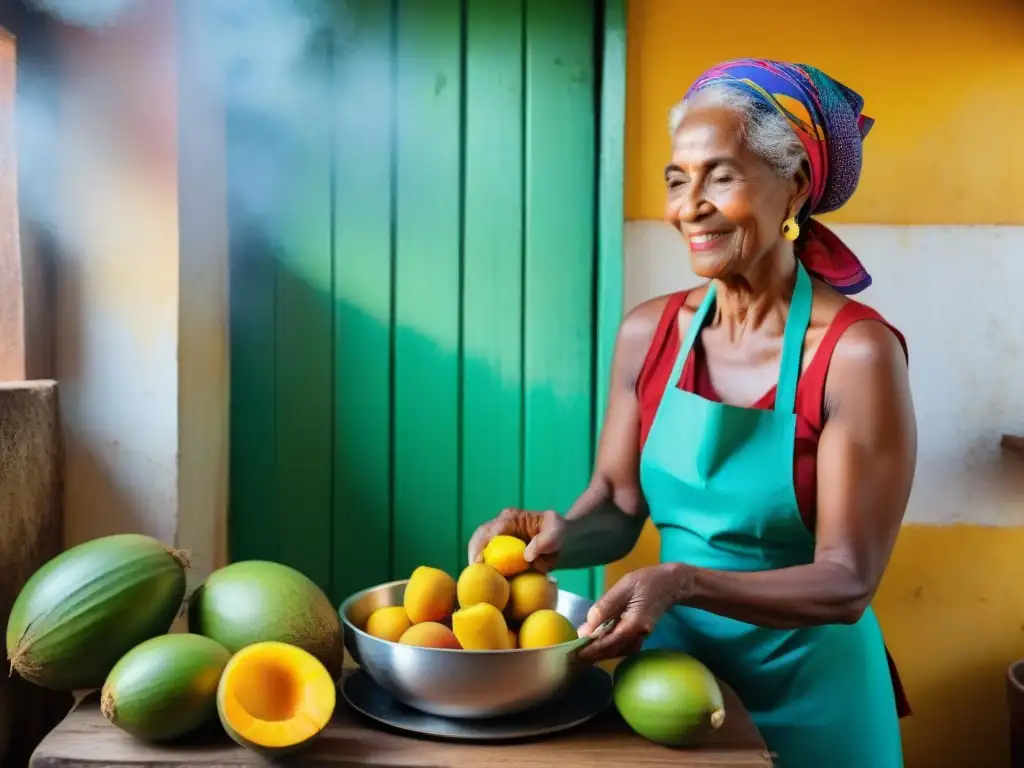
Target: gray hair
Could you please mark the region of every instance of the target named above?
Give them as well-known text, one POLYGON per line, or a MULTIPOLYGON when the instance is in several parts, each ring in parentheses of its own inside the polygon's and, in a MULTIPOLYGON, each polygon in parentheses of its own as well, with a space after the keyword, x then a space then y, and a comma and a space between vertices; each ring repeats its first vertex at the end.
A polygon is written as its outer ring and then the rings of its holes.
POLYGON ((764 159, 784 178, 792 178, 808 158, 801 141, 783 116, 759 102, 754 95, 742 89, 724 84, 716 84, 705 87, 689 98, 678 103, 670 112, 669 122, 670 136, 675 136, 689 107, 696 103, 732 108, 743 116, 745 140, 750 150, 764 159))

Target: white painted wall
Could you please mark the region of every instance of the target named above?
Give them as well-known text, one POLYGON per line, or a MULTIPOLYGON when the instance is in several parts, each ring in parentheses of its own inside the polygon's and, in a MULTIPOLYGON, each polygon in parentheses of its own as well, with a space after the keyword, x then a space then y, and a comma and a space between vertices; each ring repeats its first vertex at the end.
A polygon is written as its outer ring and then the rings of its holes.
MULTIPOLYGON (((907 517, 908 522, 937 523, 968 522, 985 525, 1024 525, 1024 471, 1019 457, 1006 454, 999 445, 1002 432, 1024 434, 1024 301, 1019 300, 1024 284, 1024 227, 834 225, 833 230, 863 259, 875 283, 857 299, 876 308, 906 335, 910 352, 911 382, 919 426, 919 458, 916 480, 907 517)), ((625 304, 627 309, 650 297, 696 284, 699 280, 691 273, 686 246, 672 227, 660 221, 627 221, 625 233, 625 304)))
POLYGON ((58 146, 59 190, 53 208, 34 212, 49 224, 60 251, 56 259, 56 374, 60 382, 65 448, 65 538, 68 546, 109 533, 145 533, 192 552, 191 583, 196 583, 224 561, 228 424, 227 235, 224 173, 223 116, 210 83, 194 56, 179 62, 178 45, 186 26, 174 4, 150 3, 121 25, 95 33, 67 28, 58 29, 60 124, 40 123, 55 135, 45 147, 58 146))
POLYGON ((65 530, 68 545, 103 535, 132 531, 145 533, 172 544, 177 537, 178 385, 178 216, 175 159, 150 163, 148 158, 133 157, 118 113, 98 108, 89 90, 75 87, 70 73, 61 103, 66 131, 61 152, 61 189, 60 252, 57 260, 56 373, 61 385, 61 410, 65 431, 65 530))

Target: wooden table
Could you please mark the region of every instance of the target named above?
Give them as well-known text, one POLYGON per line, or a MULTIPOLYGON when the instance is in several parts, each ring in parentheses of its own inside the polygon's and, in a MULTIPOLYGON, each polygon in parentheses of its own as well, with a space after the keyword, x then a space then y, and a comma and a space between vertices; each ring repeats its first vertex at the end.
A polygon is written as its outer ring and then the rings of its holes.
MULTIPOLYGON (((412 738, 379 729, 351 710, 340 696, 334 721, 315 743, 286 762, 290 765, 329 768, 368 766, 383 768, 608 768, 614 766, 692 768, 764 768, 773 765, 762 738, 733 692, 724 688, 727 716, 724 726, 692 749, 674 750, 655 745, 633 734, 612 709, 585 725, 562 735, 544 738, 534 742, 499 745, 472 745, 412 738)), ((105 722, 94 699, 83 704, 48 735, 33 754, 30 768, 226 768, 268 766, 268 762, 233 744, 221 735, 202 743, 172 748, 151 746, 137 741, 105 722)))

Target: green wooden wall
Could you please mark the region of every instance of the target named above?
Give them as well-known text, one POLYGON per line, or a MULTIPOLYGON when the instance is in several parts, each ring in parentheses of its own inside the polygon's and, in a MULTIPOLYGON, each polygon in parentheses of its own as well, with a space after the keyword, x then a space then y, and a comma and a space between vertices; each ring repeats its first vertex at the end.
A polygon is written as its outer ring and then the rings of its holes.
MULTIPOLYGON (((259 110, 232 105, 227 123, 232 209, 230 557, 274 559, 295 566, 322 585, 337 602, 354 590, 407 575, 422 563, 459 573, 472 530, 507 506, 565 511, 589 480, 615 330, 621 315, 621 211, 624 44, 623 0, 349 0, 345 14, 311 51, 303 86, 275 96, 287 104, 287 121, 262 119, 259 110)), ((559 572, 561 586, 590 596, 601 589, 597 572, 559 572)), ((258 71, 227 86, 274 93, 258 71)))

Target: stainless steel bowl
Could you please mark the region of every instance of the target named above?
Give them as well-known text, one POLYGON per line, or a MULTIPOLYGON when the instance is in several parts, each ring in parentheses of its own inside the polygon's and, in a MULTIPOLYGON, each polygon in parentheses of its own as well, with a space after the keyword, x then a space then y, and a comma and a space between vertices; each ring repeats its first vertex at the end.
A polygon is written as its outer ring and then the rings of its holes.
MULTIPOLYGON (((376 682, 405 704, 433 715, 460 718, 483 718, 510 714, 542 704, 560 695, 586 666, 576 660, 576 643, 544 648, 482 651, 425 648, 403 645, 373 637, 362 630, 370 613, 378 608, 402 605, 407 579, 378 586, 356 593, 345 600, 339 611, 345 627, 345 644, 350 655, 376 682)), ((583 625, 592 601, 559 589, 556 610, 577 626, 583 625)))

